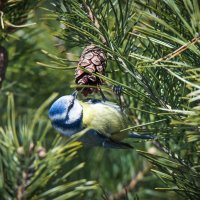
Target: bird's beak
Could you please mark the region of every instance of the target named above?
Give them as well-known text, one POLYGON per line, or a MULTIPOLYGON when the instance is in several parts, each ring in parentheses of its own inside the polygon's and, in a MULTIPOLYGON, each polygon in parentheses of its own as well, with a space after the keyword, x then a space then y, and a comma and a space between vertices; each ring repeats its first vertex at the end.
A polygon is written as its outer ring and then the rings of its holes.
POLYGON ((74 97, 75 100, 77 98, 78 92, 76 89, 71 95, 74 97))

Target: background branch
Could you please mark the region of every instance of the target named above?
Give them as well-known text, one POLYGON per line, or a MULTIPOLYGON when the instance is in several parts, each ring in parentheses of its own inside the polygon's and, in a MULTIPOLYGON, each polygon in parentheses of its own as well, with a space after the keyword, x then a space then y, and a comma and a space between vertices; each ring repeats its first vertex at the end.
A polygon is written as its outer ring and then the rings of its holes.
MULTIPOLYGON (((122 198, 127 196, 127 192, 128 193, 134 190, 138 183, 143 180, 145 176, 149 173, 152 168, 153 165, 149 162, 144 163, 146 164, 145 168, 137 173, 137 175, 123 188, 122 189, 122 190, 116 193, 110 195, 109 200, 121 200, 122 198)), ((149 147, 148 153, 150 153, 154 155, 157 154, 157 149, 154 147, 150 148, 149 147)))
POLYGON ((4 47, 0 46, 0 89, 5 78, 6 70, 8 63, 8 53, 6 49, 4 47))
POLYGON ((143 180, 144 176, 146 176, 149 172, 151 170, 152 166, 150 163, 147 163, 147 165, 143 170, 138 172, 136 176, 131 180, 127 186, 126 186, 120 191, 111 195, 110 194, 109 200, 118 200, 122 199, 122 198, 127 196, 127 192, 128 193, 134 190, 136 186, 139 182, 143 180))

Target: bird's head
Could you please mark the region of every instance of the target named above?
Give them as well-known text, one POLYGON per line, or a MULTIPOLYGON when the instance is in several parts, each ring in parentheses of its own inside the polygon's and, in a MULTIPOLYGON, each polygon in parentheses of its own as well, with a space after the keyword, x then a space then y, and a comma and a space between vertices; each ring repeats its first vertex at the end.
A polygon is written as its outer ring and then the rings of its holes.
POLYGON ((61 133, 67 136, 70 136, 77 132, 81 130, 82 123, 83 111, 82 107, 77 99, 76 98, 77 94, 76 92, 71 95, 63 96, 56 100, 52 105, 49 110, 49 117, 52 123, 52 126, 61 133))

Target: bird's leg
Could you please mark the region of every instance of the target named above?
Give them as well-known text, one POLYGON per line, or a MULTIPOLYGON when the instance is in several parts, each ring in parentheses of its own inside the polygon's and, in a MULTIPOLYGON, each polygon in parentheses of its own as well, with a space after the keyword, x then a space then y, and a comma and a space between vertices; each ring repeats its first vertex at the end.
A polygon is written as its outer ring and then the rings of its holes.
POLYGON ((108 101, 108 100, 104 94, 101 88, 99 86, 99 90, 101 95, 104 102, 107 101, 108 101))
POLYGON ((114 85, 113 87, 113 91, 119 98, 121 96, 122 92, 122 86, 120 85, 114 85))
POLYGON ((121 110, 123 111, 123 105, 122 104, 124 103, 121 103, 125 101, 124 100, 122 94, 122 86, 120 85, 114 85, 113 87, 113 91, 116 95, 118 99, 121 110))

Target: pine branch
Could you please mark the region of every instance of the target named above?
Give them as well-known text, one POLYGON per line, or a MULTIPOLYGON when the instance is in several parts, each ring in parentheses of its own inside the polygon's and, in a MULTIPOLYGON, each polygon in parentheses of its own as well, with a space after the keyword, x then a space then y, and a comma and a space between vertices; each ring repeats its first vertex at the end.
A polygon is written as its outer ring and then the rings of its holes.
POLYGON ((72 167, 71 163, 75 158, 77 154, 77 150, 81 148, 80 143, 75 142, 75 138, 71 138, 70 140, 66 141, 59 137, 54 138, 50 143, 50 146, 46 146, 46 135, 49 130, 49 125, 45 118, 41 117, 43 111, 49 104, 55 95, 51 96, 37 111, 29 120, 22 123, 15 124, 14 101, 12 95, 9 95, 8 106, 8 126, 4 128, 0 127, 0 175, 2 183, 1 188, 1 196, 4 199, 16 199, 20 200, 27 199, 45 199, 62 198, 67 199, 74 198, 87 191, 96 189, 96 186, 94 182, 89 182, 84 179, 79 178, 76 180, 71 176, 84 167, 84 163, 79 163, 72 167))
MULTIPOLYGON (((159 140, 155 144, 162 152, 158 155, 154 155, 144 152, 139 153, 149 160, 158 169, 153 171, 168 188, 158 188, 166 191, 171 190, 183 195, 188 199, 199 199, 199 185, 199 134, 199 80, 199 37, 194 37, 199 31, 199 4, 197 0, 191 2, 178 0, 160 1, 139 1, 133 6, 131 1, 116 0, 84 1, 76 1, 64 0, 62 6, 56 1, 57 9, 56 16, 63 26, 58 35, 65 43, 67 47, 71 47, 84 46, 89 43, 93 43, 105 50, 109 56, 107 71, 106 77, 96 73, 96 75, 113 85, 120 85, 124 88, 125 100, 129 101, 131 110, 130 117, 134 122, 139 120, 141 124, 146 124, 146 127, 134 127, 141 131, 157 134, 159 140), (107 41, 108 45, 105 45, 102 41, 101 34, 107 41), (161 120, 163 124, 152 123, 161 120), (129 32, 137 32, 137 35, 131 34, 129 32), (172 58, 177 58, 176 61, 171 61, 172 58), (81 4, 84 8, 85 12, 81 9, 81 4)), ((114 167, 108 171, 107 177, 102 175, 101 179, 107 184, 112 173, 115 170, 114 167)), ((136 176, 132 181, 133 189, 140 179, 136 176)), ((128 191, 124 187, 120 194, 116 194, 125 197, 128 191)), ((130 189, 131 181, 127 184, 127 188, 130 189)), ((141 169, 138 176, 144 173, 141 169)), ((120 178, 124 181, 124 173, 120 178)), ((139 160, 135 165, 136 168, 139 164, 139 160)), ((109 169, 105 162, 106 170, 109 169)), ((128 159, 124 159, 126 164, 128 159)), ((65 63, 62 63, 64 68, 65 63)))
POLYGON ((23 171, 22 174, 23 174, 22 178, 23 177, 21 181, 22 181, 22 183, 18 188, 17 196, 17 200, 23 200, 24 198, 25 190, 28 180, 28 176, 27 172, 23 171))
POLYGON ((16 31, 20 28, 22 28, 34 25, 35 23, 26 24, 27 21, 31 18, 29 15, 30 12, 36 8, 41 1, 37 0, 36 1, 32 0, 30 1, 20 0, 16 1, 12 1, 2 0, 0 6, 0 28, 1 26, 0 32, 2 36, 2 38, 7 38, 12 33, 16 31))

